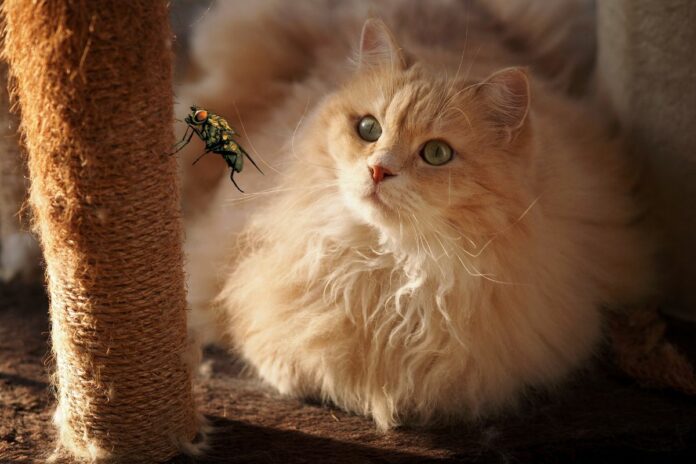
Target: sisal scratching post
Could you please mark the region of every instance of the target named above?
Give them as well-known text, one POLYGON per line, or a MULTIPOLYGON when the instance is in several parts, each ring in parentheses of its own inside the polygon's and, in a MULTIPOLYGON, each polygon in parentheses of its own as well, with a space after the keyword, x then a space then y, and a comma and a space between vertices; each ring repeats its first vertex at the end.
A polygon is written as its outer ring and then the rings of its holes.
POLYGON ((106 0, 5 0, 3 7, 6 24, 4 53, 10 65, 14 91, 21 106, 23 132, 29 157, 30 202, 46 260, 48 287, 51 300, 51 325, 58 404, 56 416, 60 447, 77 458, 95 461, 150 462, 167 460, 194 439, 197 424, 192 395, 191 372, 185 360, 187 352, 184 288, 176 161, 164 153, 172 146, 172 89, 170 37, 165 0, 132 0, 121 2, 106 0))

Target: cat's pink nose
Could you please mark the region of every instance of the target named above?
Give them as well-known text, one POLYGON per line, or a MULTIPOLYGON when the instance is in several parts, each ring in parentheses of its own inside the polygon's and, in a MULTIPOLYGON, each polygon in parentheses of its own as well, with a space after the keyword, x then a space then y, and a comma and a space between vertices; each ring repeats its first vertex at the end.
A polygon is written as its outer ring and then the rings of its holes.
POLYGON ((370 170, 372 177, 374 183, 376 184, 382 181, 386 177, 390 177, 395 175, 392 172, 380 165, 376 164, 376 165, 367 166, 370 170))

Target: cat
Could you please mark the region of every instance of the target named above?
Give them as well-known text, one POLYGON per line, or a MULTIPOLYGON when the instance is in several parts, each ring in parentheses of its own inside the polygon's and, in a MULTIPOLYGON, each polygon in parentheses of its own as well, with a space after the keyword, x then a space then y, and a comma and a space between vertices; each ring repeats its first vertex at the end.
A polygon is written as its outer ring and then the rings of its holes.
POLYGON ((263 380, 283 394, 330 402, 346 410, 372 417, 380 431, 404 424, 426 425, 477 418, 513 407, 528 387, 553 387, 590 358, 602 338, 602 308, 639 303, 653 292, 652 245, 638 225, 641 211, 632 197, 637 173, 623 156, 620 141, 604 126, 592 104, 571 99, 523 66, 526 54, 505 48, 500 31, 473 3, 440 2, 432 4, 397 2, 397 8, 378 11, 398 32, 376 17, 366 19, 358 42, 355 28, 370 12, 353 5, 321 18, 319 9, 295 14, 282 9, 235 11, 235 18, 218 13, 197 40, 216 49, 200 52, 217 71, 184 92, 215 111, 235 107, 244 142, 265 167, 266 176, 246 170, 239 178, 248 195, 240 196, 226 178, 210 196, 209 212, 196 215, 188 230, 187 244, 191 323, 204 340, 230 344, 263 380), (360 47, 349 63, 351 36, 360 47), (230 33, 234 41, 217 42, 230 33))

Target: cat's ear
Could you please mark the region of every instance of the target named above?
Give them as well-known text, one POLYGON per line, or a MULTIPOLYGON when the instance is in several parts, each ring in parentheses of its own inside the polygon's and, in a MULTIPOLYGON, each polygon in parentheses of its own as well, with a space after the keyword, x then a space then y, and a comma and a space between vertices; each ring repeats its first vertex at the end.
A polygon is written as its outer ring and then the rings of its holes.
POLYGON ((479 85, 476 92, 484 98, 489 111, 488 116, 491 122, 507 136, 508 141, 512 141, 525 124, 528 115, 530 103, 530 85, 527 72, 524 68, 514 67, 505 69, 495 72, 479 85))
POLYGON ((397 69, 404 70, 407 66, 406 56, 389 29, 381 19, 371 18, 364 23, 360 40, 360 46, 358 52, 357 62, 360 69, 378 66, 390 65, 397 69))

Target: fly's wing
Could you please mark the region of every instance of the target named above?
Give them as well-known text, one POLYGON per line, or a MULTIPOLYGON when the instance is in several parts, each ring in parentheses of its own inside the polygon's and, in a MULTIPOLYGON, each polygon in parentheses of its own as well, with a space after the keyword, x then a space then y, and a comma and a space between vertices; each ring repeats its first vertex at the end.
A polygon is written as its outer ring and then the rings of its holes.
POLYGON ((246 151, 240 146, 239 145, 240 155, 240 159, 243 155, 249 159, 249 160, 258 171, 262 174, 264 174, 263 172, 256 163, 246 151))

